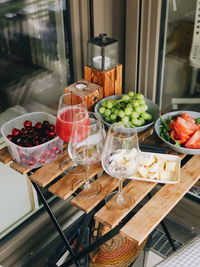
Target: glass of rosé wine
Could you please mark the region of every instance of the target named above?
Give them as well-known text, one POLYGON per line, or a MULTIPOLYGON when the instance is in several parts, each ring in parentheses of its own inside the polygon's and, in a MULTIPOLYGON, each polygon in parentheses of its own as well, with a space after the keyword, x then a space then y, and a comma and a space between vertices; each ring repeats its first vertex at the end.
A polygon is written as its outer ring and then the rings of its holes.
MULTIPOLYGON (((68 93, 63 94, 60 98, 58 110, 56 124, 56 132, 59 137, 66 143, 68 144, 69 142, 72 131, 75 115, 81 112, 85 114, 85 119, 80 122, 84 125, 88 123, 87 115, 88 113, 85 101, 83 96, 77 93, 71 91, 68 93)), ((70 168, 70 172, 74 174, 78 174, 82 172, 84 172, 84 168, 82 166, 78 166, 78 165, 74 159, 72 157, 72 168, 70 168), (73 167, 78 167, 76 168, 73 167)), ((61 163, 61 168, 64 173, 68 173, 69 171, 65 169, 68 163, 69 163, 69 159, 64 159, 61 163)), ((79 132, 80 136, 81 139, 81 132, 79 132)))

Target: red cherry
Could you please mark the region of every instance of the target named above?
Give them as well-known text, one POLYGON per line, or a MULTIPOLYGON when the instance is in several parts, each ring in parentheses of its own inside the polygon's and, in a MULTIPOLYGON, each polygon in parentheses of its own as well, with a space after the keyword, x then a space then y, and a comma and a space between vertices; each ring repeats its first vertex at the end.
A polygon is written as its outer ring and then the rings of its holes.
POLYGON ((23 135, 28 133, 26 129, 24 127, 23 129, 22 127, 21 132, 23 135))
POLYGON ((49 127, 49 122, 47 121, 43 121, 42 126, 42 127, 47 128, 49 127))
POLYGON ((33 146, 32 142, 27 141, 26 143, 26 147, 32 147, 33 146))
POLYGON ((57 146, 53 146, 52 149, 52 150, 56 152, 56 150, 57 152, 59 148, 57 146))
POLYGON ((56 154, 54 153, 50 154, 51 159, 52 158, 55 158, 56 154))
POLYGON ((32 126, 32 122, 28 120, 27 119, 24 123, 24 127, 26 128, 30 128, 32 126))
POLYGON ((51 156, 51 152, 50 151, 46 151, 46 156, 49 157, 51 156))
POLYGON ((7 137, 11 142, 13 140, 13 136, 11 135, 7 135, 7 137))
POLYGON ((50 130, 55 131, 55 125, 51 124, 50 123, 49 128, 50 130))
POLYGON ((34 127, 36 128, 34 129, 41 129, 42 127, 42 126, 41 122, 37 122, 34 127))
POLYGON ((51 130, 47 131, 47 136, 51 138, 54 138, 56 135, 55 131, 51 130))
POLYGON ((12 130, 12 135, 15 136, 19 136, 21 132, 20 131, 19 129, 15 128, 12 130))
POLYGON ((18 150, 18 153, 21 158, 24 154, 22 150, 18 150))
POLYGON ((40 163, 43 164, 47 161, 45 160, 47 159, 43 158, 41 160, 40 158, 40 163))
POLYGON ((42 138, 42 143, 45 143, 49 140, 45 137, 42 138))
POLYGON ((30 166, 34 165, 35 163, 35 161, 33 160, 28 160, 27 164, 30 166))
POLYGON ((40 145, 40 142, 37 140, 34 141, 34 146, 40 145))

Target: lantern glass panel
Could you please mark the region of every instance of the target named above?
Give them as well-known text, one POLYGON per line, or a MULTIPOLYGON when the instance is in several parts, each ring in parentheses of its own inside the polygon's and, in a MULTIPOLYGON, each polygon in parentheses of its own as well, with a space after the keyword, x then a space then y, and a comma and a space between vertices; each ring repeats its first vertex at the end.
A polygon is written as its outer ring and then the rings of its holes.
POLYGON ((107 64, 105 64, 105 70, 110 69, 118 65, 118 42, 116 42, 114 43, 109 45, 105 47, 105 62, 107 62, 107 64))
POLYGON ((106 34, 100 34, 99 36, 88 41, 88 66, 98 70, 105 71, 113 68, 117 66, 118 64, 118 41, 115 40, 106 36, 106 34))
MULTIPOLYGON (((95 68, 95 63, 93 66, 93 63, 96 57, 102 56, 101 55, 101 47, 92 43, 88 43, 88 66, 92 66, 90 67, 95 68)), ((100 68, 101 70, 101 67, 100 68)))

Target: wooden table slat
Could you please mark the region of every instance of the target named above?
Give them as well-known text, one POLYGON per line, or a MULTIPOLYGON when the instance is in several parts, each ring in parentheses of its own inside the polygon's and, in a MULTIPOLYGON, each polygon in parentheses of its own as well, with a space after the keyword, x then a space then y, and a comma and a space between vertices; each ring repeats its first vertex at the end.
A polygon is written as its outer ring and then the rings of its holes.
POLYGON ((181 178, 179 183, 175 184, 167 184, 163 186, 131 220, 121 229, 121 233, 131 239, 137 241, 140 245, 144 240, 162 220, 187 192, 198 180, 200 178, 199 165, 200 159, 200 155, 195 155, 185 164, 181 170, 181 178))
POLYGON ((125 195, 127 191, 128 192, 132 194, 135 202, 131 205, 130 206, 129 208, 121 210, 110 210, 105 207, 107 206, 102 207, 95 215, 95 219, 100 222, 109 227, 110 228, 114 228, 131 210, 149 193, 156 185, 156 183, 138 181, 134 180, 132 180, 122 189, 125 195))
POLYGON ((31 168, 27 168, 21 165, 16 162, 12 162, 10 165, 11 168, 18 172, 22 174, 25 174, 32 170, 31 168))
POLYGON ((67 159, 67 162, 64 169, 66 170, 71 167, 72 163, 71 159, 68 154, 67 151, 64 151, 58 158, 46 165, 42 167, 36 171, 31 175, 30 174, 30 179, 34 182, 41 186, 41 187, 45 187, 47 185, 57 177, 61 174, 63 173, 60 166, 61 162, 65 159, 67 159))
POLYGON ((105 199, 106 195, 113 191, 118 185, 118 179, 111 177, 107 174, 105 173, 95 181, 94 182, 94 183, 97 182, 101 185, 101 190, 100 192, 97 196, 89 198, 79 198, 78 196, 71 200, 71 203, 82 210, 86 213, 88 213, 103 200, 105 199))
POLYGON ((9 152, 7 147, 3 147, 5 148, 0 149, 0 161, 5 164, 13 160, 12 159, 12 158, 9 152))
MULTIPOLYGON (((83 171, 83 173, 77 174, 72 175, 71 173, 68 174, 63 177, 47 189, 53 194, 63 199, 65 199, 71 195, 76 189, 84 183, 84 180, 83 181, 82 183, 78 183, 77 185, 78 186, 73 188, 74 183, 78 182, 81 179, 85 179, 84 178, 85 174, 83 171)), ((100 163, 97 163, 99 164, 92 165, 89 170, 88 173, 88 177, 91 178, 98 174, 101 170, 102 172, 102 168, 100 163)))

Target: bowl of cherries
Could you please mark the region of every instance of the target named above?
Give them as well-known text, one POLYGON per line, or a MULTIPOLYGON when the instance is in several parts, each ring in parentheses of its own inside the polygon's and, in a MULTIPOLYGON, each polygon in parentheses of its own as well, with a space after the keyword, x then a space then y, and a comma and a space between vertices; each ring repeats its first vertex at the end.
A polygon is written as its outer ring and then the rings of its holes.
POLYGON ((3 124, 1 128, 1 132, 7 144, 8 149, 12 156, 13 160, 14 160, 21 165, 28 168, 36 168, 44 165, 50 162, 56 158, 61 154, 63 145, 63 141, 57 136, 55 131, 56 117, 44 112, 33 112, 15 118, 3 124))

